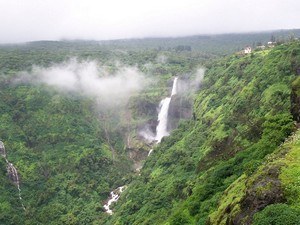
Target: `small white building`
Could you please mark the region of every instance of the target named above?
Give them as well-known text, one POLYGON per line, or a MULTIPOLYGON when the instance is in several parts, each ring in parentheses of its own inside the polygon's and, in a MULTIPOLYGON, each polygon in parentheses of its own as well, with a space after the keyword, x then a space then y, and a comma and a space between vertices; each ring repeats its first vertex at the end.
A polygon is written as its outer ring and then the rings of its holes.
POLYGON ((244 50, 245 55, 246 54, 250 54, 252 51, 251 47, 249 46, 247 46, 244 50))

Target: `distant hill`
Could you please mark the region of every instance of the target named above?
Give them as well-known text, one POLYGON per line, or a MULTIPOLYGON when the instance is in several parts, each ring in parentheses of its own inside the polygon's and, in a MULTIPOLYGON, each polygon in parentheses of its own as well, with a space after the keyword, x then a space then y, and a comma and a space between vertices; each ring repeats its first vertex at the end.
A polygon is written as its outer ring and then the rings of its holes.
POLYGON ((292 38, 300 38, 300 29, 292 29, 290 30, 279 30, 262 32, 242 33, 236 33, 212 35, 200 35, 181 37, 148 38, 134 39, 124 39, 103 41, 89 40, 73 40, 51 41, 38 41, 15 45, 0 45, 0 49, 10 47, 8 48, 23 49, 38 49, 42 50, 46 48, 54 50, 58 50, 62 48, 69 49, 74 51, 87 50, 93 51, 107 49, 119 49, 134 50, 138 51, 148 49, 154 49, 162 51, 166 50, 183 51, 199 51, 216 55, 223 55, 232 53, 240 50, 249 45, 253 47, 259 44, 265 44, 273 38, 277 41, 283 41, 292 38))
POLYGON ((192 50, 211 52, 216 54, 233 52, 241 49, 248 45, 252 46, 258 43, 266 43, 271 40, 272 35, 276 40, 280 41, 289 39, 291 37, 300 37, 300 29, 294 29, 292 30, 281 30, 261 32, 245 33, 233 33, 229 34, 209 35, 199 35, 183 37, 156 38, 134 39, 128 39, 108 41, 104 41, 100 42, 104 45, 110 45, 116 47, 122 47, 124 46, 136 49, 152 48, 165 49, 175 48, 180 45, 191 46, 192 50))

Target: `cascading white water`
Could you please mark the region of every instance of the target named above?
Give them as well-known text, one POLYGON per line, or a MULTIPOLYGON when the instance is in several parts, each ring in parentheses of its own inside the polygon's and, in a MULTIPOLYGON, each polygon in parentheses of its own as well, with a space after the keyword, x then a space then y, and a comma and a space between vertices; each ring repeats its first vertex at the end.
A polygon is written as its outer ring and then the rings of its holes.
MULTIPOLYGON (((165 99, 161 100, 160 105, 159 104, 160 110, 158 116, 158 124, 156 128, 156 135, 154 139, 155 139, 158 144, 164 136, 168 136, 169 134, 167 130, 169 105, 170 105, 171 100, 172 96, 176 95, 177 93, 177 82, 178 78, 175 78, 173 82, 172 90, 171 95, 170 97, 166 97, 165 99)), ((113 214, 113 212, 110 208, 111 204, 118 201, 119 198, 121 193, 122 193, 125 186, 122 186, 113 191, 110 192, 110 196, 107 202, 104 206, 105 212, 111 215, 113 214)), ((148 139, 152 140, 153 137, 148 135, 149 132, 145 132, 145 134, 141 133, 148 141, 148 139)), ((148 154, 148 157, 153 151, 153 149, 151 149, 148 154)))
POLYGON ((8 164, 7 168, 8 172, 8 175, 9 173, 12 180, 17 186, 18 191, 19 193, 19 197, 21 204, 22 207, 25 212, 26 209, 23 203, 22 199, 20 186, 19 177, 17 170, 13 164, 8 162, 7 160, 8 164))
POLYGON ((171 96, 164 99, 160 102, 160 110, 158 116, 158 124, 156 128, 156 135, 155 140, 156 140, 158 144, 164 136, 168 136, 169 134, 167 130, 168 120, 168 115, 169 107, 171 100, 172 96, 177 94, 177 82, 178 78, 176 77, 173 82, 172 93, 171 91, 171 96))
POLYGON ((114 202, 117 202, 120 196, 120 195, 123 191, 125 187, 126 186, 122 186, 120 187, 119 187, 115 190, 111 192, 110 193, 110 197, 107 203, 107 204, 104 205, 104 207, 106 211, 106 213, 110 214, 111 216, 113 213, 114 212, 110 209, 110 205, 114 202))
POLYGON ((177 86, 178 78, 176 77, 173 82, 172 92, 171 93, 171 98, 172 96, 177 94, 177 86))
POLYGON ((169 135, 168 131, 167 131, 168 113, 169 106, 171 99, 172 98, 168 97, 164 99, 160 102, 160 111, 158 115, 158 124, 156 128, 156 135, 155 140, 159 143, 163 137, 169 135))
POLYGON ((19 176, 17 170, 14 165, 7 160, 7 157, 4 145, 2 141, 0 141, 0 153, 4 158, 7 164, 7 170, 9 177, 14 184, 18 186, 17 187, 19 193, 19 197, 21 204, 22 207, 24 211, 26 210, 25 206, 24 206, 21 194, 20 184, 19 180, 19 176))

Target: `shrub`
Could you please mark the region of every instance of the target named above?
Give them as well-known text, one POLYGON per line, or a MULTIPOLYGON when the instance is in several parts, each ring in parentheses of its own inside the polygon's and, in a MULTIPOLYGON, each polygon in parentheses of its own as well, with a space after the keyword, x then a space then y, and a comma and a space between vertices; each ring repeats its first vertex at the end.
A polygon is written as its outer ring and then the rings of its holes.
POLYGON ((253 225, 299 225, 300 223, 300 211, 297 210, 289 207, 288 205, 284 204, 275 204, 267 206, 264 210, 263 210, 255 214, 254 217, 253 225))

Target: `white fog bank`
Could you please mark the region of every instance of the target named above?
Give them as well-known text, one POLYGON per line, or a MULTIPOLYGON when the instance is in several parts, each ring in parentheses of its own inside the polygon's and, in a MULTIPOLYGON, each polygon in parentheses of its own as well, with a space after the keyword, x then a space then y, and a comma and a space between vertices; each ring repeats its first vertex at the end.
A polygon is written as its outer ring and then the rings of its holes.
POLYGON ((36 84, 44 84, 61 92, 76 93, 92 97, 96 97, 99 102, 111 105, 122 103, 126 103, 129 98, 143 89, 148 81, 144 75, 134 67, 119 67, 117 72, 113 74, 110 73, 102 67, 97 65, 96 61, 79 62, 75 60, 70 61, 47 68, 39 67, 35 66, 30 73, 26 72, 22 73, 17 82, 28 82, 36 84))

